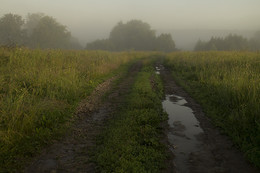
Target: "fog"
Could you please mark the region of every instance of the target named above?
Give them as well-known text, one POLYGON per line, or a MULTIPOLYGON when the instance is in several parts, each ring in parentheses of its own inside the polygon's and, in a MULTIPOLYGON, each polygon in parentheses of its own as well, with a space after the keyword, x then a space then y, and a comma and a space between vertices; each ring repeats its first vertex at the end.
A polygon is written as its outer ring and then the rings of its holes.
POLYGON ((120 21, 126 22, 132 19, 138 19, 150 24, 152 29, 156 30, 158 34, 165 32, 172 34, 177 47, 181 49, 191 50, 198 39, 206 40, 213 36, 225 36, 231 33, 235 33, 240 34, 246 37, 250 37, 255 31, 260 29, 260 9, 259 11, 260 4, 259 0, 181 0, 143 0, 141 1, 133 0, 48 0, 1 0, 1 4, 0 17, 7 13, 21 14, 24 18, 29 13, 33 13, 42 12, 57 19, 57 21, 67 26, 68 30, 70 30, 73 36, 77 37, 83 45, 94 40, 99 39, 107 38, 112 28, 120 21))

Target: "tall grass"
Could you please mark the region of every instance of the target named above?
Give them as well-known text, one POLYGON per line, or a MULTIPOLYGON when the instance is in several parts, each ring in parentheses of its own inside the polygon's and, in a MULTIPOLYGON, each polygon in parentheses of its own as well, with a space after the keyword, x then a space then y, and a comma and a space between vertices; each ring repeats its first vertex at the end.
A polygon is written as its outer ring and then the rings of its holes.
POLYGON ((236 145, 243 151, 249 160, 259 167, 260 167, 260 54, 251 52, 203 52, 192 53, 184 52, 182 53, 174 53, 168 55, 166 64, 171 67, 174 75, 179 81, 203 106, 208 116, 212 118, 216 125, 221 127, 227 134, 231 136, 236 145))
POLYGON ((106 78, 120 72, 119 67, 140 56, 142 53, 112 53, 100 51, 78 51, 42 50, 15 49, 11 50, 1 48, 0 51, 0 168, 7 170, 23 161, 25 157, 31 156, 45 143, 49 143, 52 138, 66 128, 67 120, 71 119, 75 107, 80 100, 90 94, 93 89, 106 78))

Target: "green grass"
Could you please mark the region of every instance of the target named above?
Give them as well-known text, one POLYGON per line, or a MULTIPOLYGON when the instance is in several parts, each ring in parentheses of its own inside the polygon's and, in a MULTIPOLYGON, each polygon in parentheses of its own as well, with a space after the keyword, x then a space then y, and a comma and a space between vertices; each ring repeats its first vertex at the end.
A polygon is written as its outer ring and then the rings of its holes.
POLYGON ((122 105, 120 109, 113 116, 114 118, 109 122, 107 127, 101 137, 97 151, 95 154, 95 160, 101 172, 159 172, 163 165, 163 163, 166 157, 165 151, 165 147, 159 142, 161 133, 160 122, 167 117, 162 111, 161 102, 163 94, 161 81, 157 75, 155 75, 154 70, 151 66, 147 64, 138 75, 129 95, 127 97, 126 103, 122 105), (151 83, 151 79, 152 75, 156 87, 152 88, 151 83))
POLYGON ((260 168, 260 54, 251 52, 201 52, 195 53, 184 52, 180 53, 174 53, 168 55, 165 61, 165 65, 171 68, 174 77, 197 101, 201 103, 206 113, 213 121, 217 126, 221 127, 223 131, 231 137, 236 145, 242 150, 247 158, 256 166, 260 168))
POLYGON ((0 172, 9 172, 20 170, 22 165, 26 162, 27 159, 38 153, 43 146, 50 144, 53 139, 61 136, 70 125, 76 107, 80 100, 89 95, 97 85, 106 79, 125 70, 127 66, 122 66, 141 56, 143 53, 112 53, 100 51, 78 51, 42 50, 15 49, 11 50, 1 48, 0 51, 0 172))
MULTIPOLYGON (((157 55, 150 52, 118 52, 92 51, 72 51, 50 50, 8 49, 0 48, 0 172, 13 172, 21 170, 23 165, 32 157, 41 151, 44 146, 51 144, 53 140, 63 136, 72 123, 75 109, 80 101, 90 95, 94 88, 105 80, 117 74, 124 74, 130 63, 140 58, 149 56, 152 58, 143 60, 145 68, 139 73, 133 86, 130 95, 126 97, 126 104, 122 104, 116 114, 115 119, 110 121, 99 146, 95 158, 100 169, 109 172, 157 172, 162 168, 165 157, 165 147, 159 143, 160 129, 159 123, 165 118, 161 108, 162 86, 160 79, 155 75, 151 65, 157 55), (153 74, 156 85, 152 89, 150 80, 153 74)), ((232 138, 235 144, 244 152, 246 157, 259 168, 260 165, 260 54, 249 52, 178 52, 165 55, 165 65, 171 68, 174 77, 195 99, 201 103, 206 113, 212 120, 219 127, 232 138)))

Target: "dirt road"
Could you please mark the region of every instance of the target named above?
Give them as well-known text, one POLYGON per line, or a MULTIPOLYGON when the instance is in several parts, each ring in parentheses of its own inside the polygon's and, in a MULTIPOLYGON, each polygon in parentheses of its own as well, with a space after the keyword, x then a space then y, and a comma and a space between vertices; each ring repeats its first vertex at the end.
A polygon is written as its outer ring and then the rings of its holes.
MULTIPOLYGON (((167 168, 162 172, 199 173, 254 173, 258 171, 245 161, 242 154, 234 146, 227 136, 220 134, 219 129, 215 128, 204 114, 201 108, 181 87, 177 86, 172 77, 170 71, 158 63, 156 66, 164 82, 165 93, 166 97, 162 103, 165 110, 170 113, 168 122, 162 123, 162 125, 165 129, 165 135, 162 142, 168 145, 169 153, 172 157, 168 159, 167 168), (177 117, 175 111, 180 111, 176 113, 181 116, 177 117), (182 119, 186 116, 190 117, 182 119)), ((140 61, 133 64, 129 69, 128 73, 119 80, 116 85, 112 85, 118 77, 114 77, 106 81, 96 88, 92 95, 79 105, 76 115, 77 119, 70 133, 62 140, 57 142, 43 151, 41 155, 37 156, 29 166, 23 171, 28 172, 90 172, 98 172, 95 165, 91 160, 92 153, 95 152, 96 138, 102 131, 107 120, 113 116, 113 112, 119 109, 129 92, 135 77, 142 67, 142 63, 140 61), (102 102, 102 98, 107 92, 109 93, 102 102)))

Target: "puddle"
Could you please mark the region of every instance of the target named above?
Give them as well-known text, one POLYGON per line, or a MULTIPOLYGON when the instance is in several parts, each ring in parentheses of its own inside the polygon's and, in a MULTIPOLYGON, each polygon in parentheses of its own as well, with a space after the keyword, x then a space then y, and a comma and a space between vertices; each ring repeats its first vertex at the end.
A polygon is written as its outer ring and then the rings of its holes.
POLYGON ((156 74, 160 74, 160 72, 163 68, 163 66, 159 65, 161 66, 156 66, 155 68, 155 72, 156 74))
POLYGON ((160 74, 160 68, 156 66, 155 68, 155 72, 156 74, 160 74))
POLYGON ((176 95, 166 95, 166 99, 162 103, 164 109, 167 113, 169 117, 168 123, 170 127, 170 130, 168 134, 168 139, 171 145, 171 150, 175 156, 174 161, 178 172, 182 172, 184 173, 189 172, 189 155, 199 150, 199 146, 201 142, 197 140, 196 136, 203 132, 199 125, 198 121, 193 113, 193 110, 185 105, 188 102, 183 98, 176 95))

